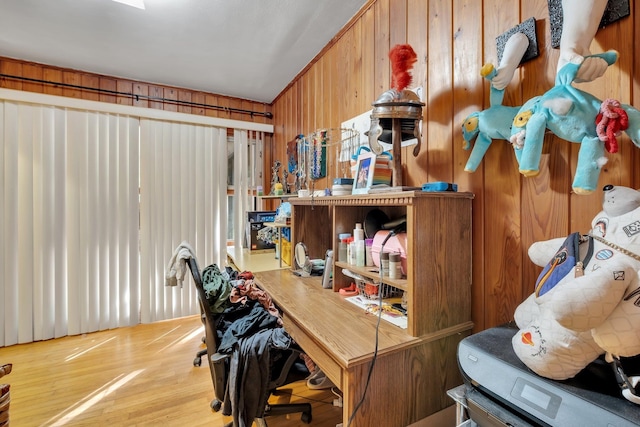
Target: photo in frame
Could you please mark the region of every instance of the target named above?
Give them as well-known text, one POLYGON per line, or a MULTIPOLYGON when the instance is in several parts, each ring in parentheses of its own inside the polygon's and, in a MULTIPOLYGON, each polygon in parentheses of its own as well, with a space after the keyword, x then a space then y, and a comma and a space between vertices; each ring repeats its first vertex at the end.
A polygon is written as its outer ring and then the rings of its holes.
POLYGON ((357 157, 356 170, 354 178, 352 190, 352 194, 368 194, 369 189, 371 188, 375 172, 376 162, 376 155, 371 152, 363 152, 357 157))

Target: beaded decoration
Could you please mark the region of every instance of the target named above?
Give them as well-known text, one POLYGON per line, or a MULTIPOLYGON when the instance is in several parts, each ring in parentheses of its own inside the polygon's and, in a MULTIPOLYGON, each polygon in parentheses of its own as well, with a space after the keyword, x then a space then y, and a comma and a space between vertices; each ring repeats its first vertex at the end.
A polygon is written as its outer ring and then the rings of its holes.
POLYGON ((313 134, 312 141, 313 146, 312 159, 311 179, 313 180, 325 177, 326 175, 326 149, 328 140, 327 137, 327 130, 320 130, 313 134))

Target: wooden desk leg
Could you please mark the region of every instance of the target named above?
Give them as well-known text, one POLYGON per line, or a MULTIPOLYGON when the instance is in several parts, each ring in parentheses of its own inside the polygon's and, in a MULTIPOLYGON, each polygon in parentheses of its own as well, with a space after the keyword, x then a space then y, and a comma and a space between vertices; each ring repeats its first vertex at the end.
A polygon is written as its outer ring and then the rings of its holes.
POLYGON ((278 258, 279 260, 279 267, 282 268, 282 227, 277 227, 278 229, 278 236, 279 254, 278 258))

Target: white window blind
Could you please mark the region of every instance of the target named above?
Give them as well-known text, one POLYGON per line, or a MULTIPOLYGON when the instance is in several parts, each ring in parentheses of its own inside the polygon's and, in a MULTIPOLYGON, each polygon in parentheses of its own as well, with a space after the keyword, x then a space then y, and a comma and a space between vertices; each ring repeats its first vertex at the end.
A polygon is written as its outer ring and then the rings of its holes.
POLYGON ((138 119, 125 116, 6 101, 0 104, 0 128, 2 184, 1 188, 3 236, 1 245, 0 286, 3 314, 0 318, 4 335, 0 344, 9 345, 134 324, 138 322, 138 234, 137 205, 138 171, 138 119))
POLYGON ((186 239, 193 247, 201 268, 213 262, 223 265, 226 257, 227 215, 227 162, 226 143, 227 127, 246 125, 248 129, 272 131, 272 126, 242 122, 0 89, 0 347, 194 314, 199 311, 192 281, 188 279, 183 288, 166 288, 164 278, 166 265, 176 247, 186 239))
POLYGON ((164 273, 167 261, 174 250, 185 239, 194 249, 201 269, 212 263, 224 266, 226 259, 227 202, 226 187, 227 166, 226 143, 226 129, 150 120, 142 120, 141 127, 142 150, 141 173, 141 253, 142 267, 141 284, 143 289, 142 312, 142 321, 147 322, 198 313, 197 296, 191 280, 186 281, 183 288, 157 286, 164 282, 164 273))

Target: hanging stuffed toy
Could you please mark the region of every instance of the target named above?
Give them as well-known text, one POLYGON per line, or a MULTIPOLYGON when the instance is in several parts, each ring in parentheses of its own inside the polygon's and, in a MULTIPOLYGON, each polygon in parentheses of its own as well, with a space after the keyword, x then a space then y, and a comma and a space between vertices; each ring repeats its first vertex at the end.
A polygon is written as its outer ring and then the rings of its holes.
POLYGON ((618 150, 617 138, 623 130, 628 129, 628 116, 625 110, 621 106, 619 101, 612 99, 607 99, 601 104, 600 111, 596 118, 596 131, 599 139, 605 143, 606 150, 611 153, 616 153, 618 150))
MULTIPOLYGON (((557 73, 555 86, 542 95, 531 99, 524 104, 514 119, 510 139, 513 145, 521 174, 529 177, 538 175, 545 131, 549 130, 561 139, 580 144, 577 165, 572 187, 575 194, 589 194, 595 190, 601 168, 607 161, 605 154, 605 146, 612 153, 617 151, 617 142, 615 138, 620 130, 624 130, 636 146, 640 146, 640 112, 630 105, 623 105, 614 100, 602 101, 590 94, 572 86, 582 64, 568 63, 557 73), (608 116, 600 111, 608 111, 608 116)), ((595 55, 611 65, 617 61, 618 54, 615 50, 595 55)))
POLYGON ((475 144, 465 167, 466 172, 475 172, 491 143, 495 139, 509 140, 511 133, 511 124, 520 107, 511 107, 502 105, 503 101, 505 88, 511 80, 529 45, 528 37, 521 32, 517 32, 510 37, 505 45, 503 57, 497 70, 491 63, 485 64, 481 70, 481 75, 491 82, 490 93, 490 107, 485 110, 473 113, 464 120, 462 130, 464 140, 463 149, 469 150, 474 139, 475 144))
POLYGON ((561 139, 580 144, 576 170, 572 186, 575 194, 589 194, 595 190, 601 168, 607 161, 605 150, 615 154, 618 150, 617 137, 624 130, 636 146, 640 146, 640 113, 633 107, 612 99, 602 101, 588 93, 577 89, 571 84, 595 80, 604 74, 609 67, 618 60, 618 52, 612 51, 591 55, 590 47, 601 22, 608 0, 562 0, 562 33, 560 43, 560 54, 557 66, 555 86, 545 93, 527 101, 514 119, 511 138, 521 173, 526 176, 534 176, 538 174, 544 135, 547 129, 561 139))

